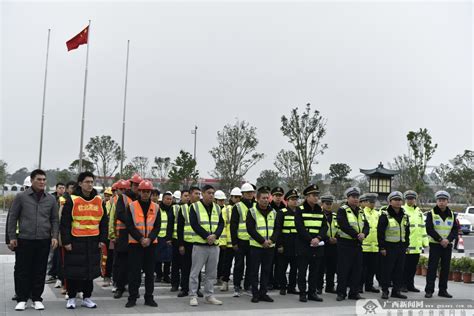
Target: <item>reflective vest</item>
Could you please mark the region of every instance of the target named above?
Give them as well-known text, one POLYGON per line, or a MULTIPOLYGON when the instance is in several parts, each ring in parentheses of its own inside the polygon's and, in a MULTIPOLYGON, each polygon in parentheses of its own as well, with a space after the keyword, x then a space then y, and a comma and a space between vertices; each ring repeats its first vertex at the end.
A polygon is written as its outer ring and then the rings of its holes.
POLYGON ((376 209, 372 209, 366 206, 363 211, 366 219, 368 221, 370 229, 367 237, 363 240, 362 245, 363 252, 379 252, 377 234, 377 230, 378 222, 380 214, 376 209))
POLYGON ((112 199, 108 199, 110 200, 106 202, 106 210, 108 217, 110 214, 110 212, 113 206, 113 199, 111 198, 112 199))
MULTIPOLYGON (((214 234, 218 228, 220 213, 221 215, 221 208, 215 203, 211 203, 213 204, 211 214, 211 216, 209 216, 205 207, 201 201, 193 203, 193 207, 196 213, 198 223, 206 232, 210 234, 214 234)), ((196 233, 193 239, 193 242, 201 244, 207 244, 207 240, 203 238, 196 233)), ((214 244, 218 244, 218 240, 216 240, 214 244)))
POLYGON ((314 235, 319 234, 320 230, 322 226, 322 222, 324 217, 324 213, 312 213, 305 211, 304 206, 305 205, 301 205, 300 208, 302 211, 301 216, 302 214, 303 223, 305 228, 307 232, 314 235))
POLYGON ((330 237, 334 238, 338 234, 339 228, 337 224, 336 214, 335 213, 331 213, 329 214, 324 214, 326 217, 327 219, 330 215, 332 219, 330 224, 328 219, 327 221, 328 223, 328 229, 327 233, 328 237, 330 237))
MULTIPOLYGON (((247 218, 248 209, 246 205, 241 201, 235 205, 237 210, 239 214, 238 238, 238 239, 243 240, 249 240, 250 238, 247 231, 246 224, 246 216, 247 218)), ((253 207, 255 207, 256 203, 254 203, 253 207)))
MULTIPOLYGON (((343 205, 342 208, 346 211, 348 223, 357 233, 361 233, 363 229, 365 217, 363 211, 359 208, 358 216, 356 217, 354 213, 351 208, 347 205, 343 205)), ((341 229, 339 231, 339 235, 341 238, 354 240, 356 239, 352 237, 346 233, 341 229)))
MULTIPOLYGON (((454 224, 454 217, 452 212, 451 211, 451 216, 448 216, 445 221, 443 221, 440 215, 436 214, 435 213, 433 209, 431 212, 434 228, 435 231, 444 239, 446 239, 449 235, 451 231, 454 224)), ((430 235, 429 238, 429 242, 432 243, 438 243, 438 241, 433 239, 430 235)))
POLYGON ((177 204, 176 204, 172 206, 172 207, 174 218, 173 232, 172 237, 173 239, 177 239, 177 231, 178 217, 181 206, 177 204))
POLYGON ((63 206, 65 204, 66 200, 67 199, 62 196, 60 196, 59 199, 59 206, 63 206))
MULTIPOLYGON (((134 201, 130 204, 130 210, 135 228, 137 229, 144 238, 148 238, 149 234, 153 229, 159 211, 161 214, 158 204, 151 202, 145 219, 143 210, 138 200, 134 201)), ((138 241, 129 234, 129 239, 128 244, 136 244, 140 242, 138 241)), ((153 241, 153 243, 158 243, 156 237, 153 241)))
POLYGON ((283 224, 282 233, 285 234, 296 234, 297 232, 295 225, 295 220, 294 213, 292 214, 290 214, 287 208, 284 208, 280 210, 283 214, 283 224))
POLYGON ((183 216, 184 220, 184 224, 183 237, 185 242, 192 243, 194 242, 194 239, 195 233, 191 226, 189 219, 189 205, 184 203, 181 207, 181 212, 183 216))
POLYGON ((404 210, 409 219, 410 233, 410 243, 407 249, 406 254, 420 254, 424 247, 428 246, 428 238, 422 212, 417 206, 413 207, 406 204, 403 207, 404 210))
MULTIPOLYGON (((272 209, 267 215, 267 217, 263 216, 256 208, 257 207, 252 207, 249 211, 251 215, 254 219, 256 224, 256 230, 258 234, 266 240, 269 240, 273 233, 276 216, 276 211, 272 209)), ((251 237, 250 238, 250 246, 258 247, 259 249, 264 247, 258 242, 251 237)), ((271 247, 275 247, 275 244, 272 244, 271 247)))
POLYGON ((97 194, 92 200, 88 201, 79 196, 75 195, 70 195, 73 203, 72 212, 72 221, 71 232, 72 236, 77 237, 83 237, 98 236, 100 232, 99 227, 100 222, 104 214, 104 211, 102 205, 102 198, 97 194))
POLYGON ((408 224, 408 215, 404 214, 400 223, 386 211, 382 211, 384 212, 382 213, 386 215, 388 220, 388 224, 385 230, 385 241, 391 243, 405 242, 405 235, 406 227, 408 224))
POLYGON ((160 210, 161 221, 160 232, 158 233, 158 237, 163 238, 166 236, 168 221, 168 217, 167 212, 163 209, 160 210))
MULTIPOLYGON (((126 211, 128 207, 133 201, 131 198, 124 194, 122 194, 122 195, 125 208, 126 211)), ((123 222, 116 218, 116 231, 122 230, 126 229, 126 225, 123 222)), ((118 197, 117 200, 118 202, 118 197)), ((116 201, 115 204, 117 203, 116 201)))
POLYGON ((232 205, 226 205, 222 210, 222 215, 224 223, 224 228, 222 233, 219 239, 219 245, 222 246, 226 246, 227 248, 231 248, 232 246, 232 242, 230 232, 230 222, 232 209, 232 205))

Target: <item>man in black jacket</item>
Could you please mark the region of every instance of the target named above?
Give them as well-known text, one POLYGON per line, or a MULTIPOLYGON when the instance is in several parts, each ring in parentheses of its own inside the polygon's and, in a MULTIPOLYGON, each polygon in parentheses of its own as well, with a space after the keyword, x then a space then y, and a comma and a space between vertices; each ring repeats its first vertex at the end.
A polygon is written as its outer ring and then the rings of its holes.
POLYGON ((162 221, 160 231, 158 235, 158 244, 156 248, 156 262, 155 269, 156 277, 155 281, 158 282, 171 283, 170 273, 172 254, 172 240, 174 216, 172 207, 173 197, 171 192, 169 191, 162 194, 162 200, 160 204, 161 216, 162 221))

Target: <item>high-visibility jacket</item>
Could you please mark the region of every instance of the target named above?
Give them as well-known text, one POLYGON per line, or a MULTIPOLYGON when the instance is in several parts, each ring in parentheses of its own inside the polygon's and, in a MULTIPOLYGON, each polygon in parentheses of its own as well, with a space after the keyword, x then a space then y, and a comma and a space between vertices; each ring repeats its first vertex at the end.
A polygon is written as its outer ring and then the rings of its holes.
POLYGON ((173 232, 172 237, 173 239, 177 239, 177 231, 178 217, 181 207, 179 204, 176 204, 172 206, 173 216, 174 214, 173 232))
MULTIPOLYGON (((196 213, 198 223, 204 230, 210 234, 214 234, 218 228, 220 213, 221 215, 221 208, 214 202, 212 208, 210 217, 205 207, 201 201, 195 203, 193 203, 193 207, 196 213)), ((207 244, 207 240, 203 238, 197 234, 195 234, 193 240, 194 243, 207 244)), ((218 244, 218 240, 216 240, 214 244, 218 244)))
MULTIPOLYGON (((243 240, 248 240, 251 238, 250 237, 247 231, 246 224, 246 218, 249 210, 247 206, 241 201, 235 205, 237 210, 239 214, 238 238, 238 239, 243 240)), ((253 206, 254 208, 255 206, 255 202, 253 206)))
POLYGON ((301 214, 303 221, 304 226, 307 232, 313 235, 318 235, 322 226, 324 215, 321 211, 321 213, 315 213, 305 212, 304 204, 300 206, 300 208, 302 210, 301 214))
POLYGON ((394 243, 405 242, 405 237, 406 228, 409 223, 408 220, 408 215, 404 214, 400 223, 386 211, 383 211, 383 214, 387 216, 388 224, 385 230, 385 242, 394 243))
MULTIPOLYGON (((126 229, 126 225, 123 222, 116 218, 116 231, 118 234, 120 230, 122 230, 126 229)), ((125 208, 123 209, 127 210, 128 206, 133 202, 133 200, 125 194, 122 194, 124 204, 125 208)))
POLYGON ((114 202, 113 203, 113 198, 110 198, 106 203, 106 211, 108 216, 110 216, 110 213, 112 209, 114 202))
POLYGON ((380 214, 378 210, 370 208, 366 206, 363 210, 365 217, 369 224, 369 235, 363 240, 362 245, 363 252, 379 252, 377 234, 377 230, 378 222, 380 214))
MULTIPOLYGON (((347 219, 349 224, 357 233, 361 233, 363 231, 365 216, 362 210, 360 208, 359 210, 357 218, 356 216, 352 210, 348 205, 343 205, 342 208, 346 211, 347 219)), ((351 236, 347 234, 342 230, 340 228, 339 233, 339 235, 341 238, 354 240, 355 239, 351 236)))
POLYGON ((222 233, 219 239, 219 245, 222 246, 226 246, 227 248, 231 248, 232 244, 230 232, 230 222, 232 210, 232 205, 227 205, 222 208, 222 215, 224 223, 224 228, 222 233))
POLYGON ((104 214, 104 211, 102 205, 102 198, 97 194, 92 200, 88 201, 79 196, 75 195, 70 195, 73 203, 72 212, 72 221, 71 232, 72 236, 77 237, 83 237, 98 236, 100 232, 99 227, 100 222, 104 214))
POLYGON ((112 240, 116 239, 116 212, 116 204, 118 199, 118 195, 113 195, 109 201, 111 205, 111 208, 109 212, 108 234, 108 239, 112 240))
POLYGON ((337 223, 336 214, 332 212, 333 213, 327 214, 325 214, 325 215, 327 219, 330 215, 331 217, 331 222, 328 221, 330 220, 327 220, 328 225, 328 229, 327 233, 328 237, 330 237, 334 238, 338 235, 339 227, 337 223))
POLYGON ((60 196, 59 199, 59 206, 63 206, 66 202, 66 198, 62 196, 60 196))
POLYGON ((406 254, 419 254, 422 252, 423 248, 428 246, 429 242, 426 230, 425 224, 421 210, 416 206, 413 207, 406 204, 403 207, 409 219, 410 227, 410 243, 407 249, 406 254))
POLYGON ((295 220, 294 213, 290 214, 287 208, 284 208, 280 210, 283 214, 283 221, 282 234, 297 234, 297 231, 295 225, 295 220))
MULTIPOLYGON (((452 212, 451 211, 451 216, 449 216, 443 221, 440 215, 436 214, 435 214, 434 210, 431 210, 431 212, 433 223, 434 229, 443 239, 447 239, 451 231, 454 224, 454 216, 452 212)), ((432 243, 438 243, 438 241, 433 239, 430 235, 429 238, 429 242, 432 243)))
POLYGON ((161 238, 162 238, 166 237, 168 221, 169 220, 167 212, 163 209, 160 210, 161 221, 160 232, 158 233, 158 237, 161 238))
MULTIPOLYGON (((269 240, 273 233, 276 216, 276 212, 277 211, 273 210, 268 213, 266 217, 260 213, 261 212, 255 208, 257 207, 253 207, 248 211, 254 219, 256 224, 256 230, 258 234, 266 240, 269 240)), ((250 245, 254 247, 263 248, 261 244, 255 240, 250 236, 250 245)), ((274 247, 276 245, 272 243, 270 247, 274 247)))
POLYGON ((194 239, 195 233, 191 226, 189 218, 189 209, 190 209, 188 204, 183 204, 181 207, 181 212, 183 216, 184 220, 184 225, 183 238, 185 242, 192 243, 194 242, 194 239))
MULTIPOLYGON (((160 212, 158 204, 151 202, 145 218, 143 210, 138 200, 132 202, 129 206, 135 228, 139 231, 144 238, 148 238, 150 232, 152 231, 157 217, 160 212)), ((140 243, 129 234, 128 244, 135 244, 140 243)), ((157 238, 153 239, 153 243, 158 243, 157 238)))

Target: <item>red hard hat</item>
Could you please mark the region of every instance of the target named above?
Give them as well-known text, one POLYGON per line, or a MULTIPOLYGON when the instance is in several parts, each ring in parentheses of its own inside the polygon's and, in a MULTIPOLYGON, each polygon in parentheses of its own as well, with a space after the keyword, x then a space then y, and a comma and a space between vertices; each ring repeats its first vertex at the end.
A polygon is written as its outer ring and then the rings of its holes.
POLYGON ((138 184, 142 182, 143 180, 141 176, 137 173, 135 173, 131 178, 129 181, 133 183, 137 183, 138 184))
POLYGON ((127 189, 131 186, 130 185, 127 180, 122 180, 124 179, 120 180, 119 180, 117 184, 117 189, 127 189))
POLYGON ((111 189, 112 187, 112 191, 117 190, 118 182, 114 182, 116 183, 113 183, 111 189))
POLYGON ((147 180, 142 180, 144 181, 141 181, 138 187, 138 190, 153 190, 153 185, 151 181, 147 180))

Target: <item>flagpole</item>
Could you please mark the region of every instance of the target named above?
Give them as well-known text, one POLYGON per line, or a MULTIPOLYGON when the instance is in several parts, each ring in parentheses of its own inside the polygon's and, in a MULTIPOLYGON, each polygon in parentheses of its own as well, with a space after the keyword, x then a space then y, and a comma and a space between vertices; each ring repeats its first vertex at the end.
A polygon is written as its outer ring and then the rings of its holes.
POLYGON ((84 83, 83 102, 82 114, 81 129, 80 147, 79 160, 79 173, 82 172, 83 149, 83 147, 84 127, 85 121, 85 117, 86 95, 87 86, 88 70, 88 66, 89 52, 90 42, 91 20, 89 20, 88 30, 87 37, 87 49, 86 56, 85 77, 84 83))
POLYGON ((48 65, 49 53, 50 39, 50 35, 51 29, 48 29, 48 30, 46 57, 45 69, 44 82, 43 94, 42 107, 41 129, 40 136, 39 160, 38 168, 41 168, 42 163, 42 159, 43 137, 44 126, 45 108, 46 92, 47 82, 47 75, 48 65))
POLYGON ((129 48, 130 40, 128 40, 127 43, 126 67, 125 80, 124 96, 123 117, 122 132, 121 153, 120 174, 122 176, 123 167, 124 155, 124 141, 125 135, 126 115, 126 109, 127 93, 128 77, 128 73, 129 53, 129 48))

